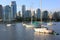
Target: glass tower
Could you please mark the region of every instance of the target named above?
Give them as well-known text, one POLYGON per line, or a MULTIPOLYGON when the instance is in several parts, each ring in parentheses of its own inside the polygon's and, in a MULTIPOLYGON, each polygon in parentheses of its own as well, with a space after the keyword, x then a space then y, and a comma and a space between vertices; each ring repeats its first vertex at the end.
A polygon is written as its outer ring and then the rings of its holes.
POLYGON ((1 4, 0 6, 0 19, 4 18, 3 17, 3 8, 1 4))
POLYGON ((12 15, 11 15, 13 20, 15 20, 17 12, 17 10, 16 1, 12 1, 11 4, 11 11, 12 15))
POLYGON ((26 10, 25 5, 22 5, 22 17, 25 18, 25 12, 26 10))
POLYGON ((5 20, 3 21, 10 21, 11 19, 11 7, 8 5, 6 5, 4 9, 5 15, 4 13, 5 17, 5 20))

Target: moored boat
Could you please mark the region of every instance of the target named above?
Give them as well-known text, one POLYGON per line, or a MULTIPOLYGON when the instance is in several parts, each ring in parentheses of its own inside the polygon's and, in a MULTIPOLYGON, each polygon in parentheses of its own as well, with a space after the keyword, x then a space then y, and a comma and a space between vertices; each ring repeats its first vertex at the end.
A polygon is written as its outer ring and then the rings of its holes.
POLYGON ((11 26, 13 24, 6 24, 6 26, 11 26))
POLYGON ((48 29, 47 27, 41 26, 40 27, 36 27, 34 28, 35 32, 43 33, 47 33, 48 34, 53 33, 53 30, 48 29))

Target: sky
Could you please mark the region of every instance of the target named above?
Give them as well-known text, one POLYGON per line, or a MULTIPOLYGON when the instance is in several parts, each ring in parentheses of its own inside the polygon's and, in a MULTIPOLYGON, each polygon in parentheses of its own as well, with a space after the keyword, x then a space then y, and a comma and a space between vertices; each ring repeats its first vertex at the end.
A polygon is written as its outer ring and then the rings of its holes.
MULTIPOLYGON (((16 1, 17 7, 17 11, 21 11, 21 9, 22 7, 20 6, 25 5, 26 5, 27 10, 28 9, 33 8, 34 9, 41 8, 40 5, 41 7, 40 3, 40 0, 0 0, 0 4, 4 6, 12 4, 11 3, 11 1, 16 1)), ((59 11, 60 9, 60 0, 42 0, 42 10, 55 11, 59 11)))

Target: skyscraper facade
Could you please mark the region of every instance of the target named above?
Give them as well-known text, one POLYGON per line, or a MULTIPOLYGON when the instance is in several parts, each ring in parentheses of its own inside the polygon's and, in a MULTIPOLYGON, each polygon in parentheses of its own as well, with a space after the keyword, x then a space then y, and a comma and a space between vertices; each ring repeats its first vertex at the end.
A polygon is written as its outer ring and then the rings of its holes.
POLYGON ((8 5, 6 5, 4 9, 4 21, 10 21, 11 19, 11 7, 8 5))
POLYGON ((31 10, 26 10, 25 14, 25 18, 31 18, 31 10))
POLYGON ((11 15, 13 20, 15 20, 17 13, 17 8, 16 1, 12 1, 11 4, 11 11, 12 15, 11 15))
POLYGON ((36 12, 37 16, 36 14, 37 19, 40 19, 41 12, 42 11, 38 8, 36 12))
POLYGON ((48 19, 48 11, 43 11, 43 17, 42 15, 43 19, 48 19))
POLYGON ((3 8, 1 4, 0 7, 0 19, 3 19, 3 8))
POLYGON ((26 14, 25 16, 25 12, 26 10, 25 5, 22 5, 22 17, 25 18, 26 14))
POLYGON ((55 19, 60 19, 60 12, 54 12, 52 16, 53 16, 53 20, 54 19, 57 20, 55 19))

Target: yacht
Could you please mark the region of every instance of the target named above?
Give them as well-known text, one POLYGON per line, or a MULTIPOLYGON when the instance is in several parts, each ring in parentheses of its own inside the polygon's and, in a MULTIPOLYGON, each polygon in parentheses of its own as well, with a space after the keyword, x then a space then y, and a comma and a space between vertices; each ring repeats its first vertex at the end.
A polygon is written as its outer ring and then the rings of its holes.
POLYGON ((34 28, 35 32, 44 33, 48 34, 53 33, 53 30, 51 30, 46 27, 40 26, 42 27, 38 27, 34 28))

